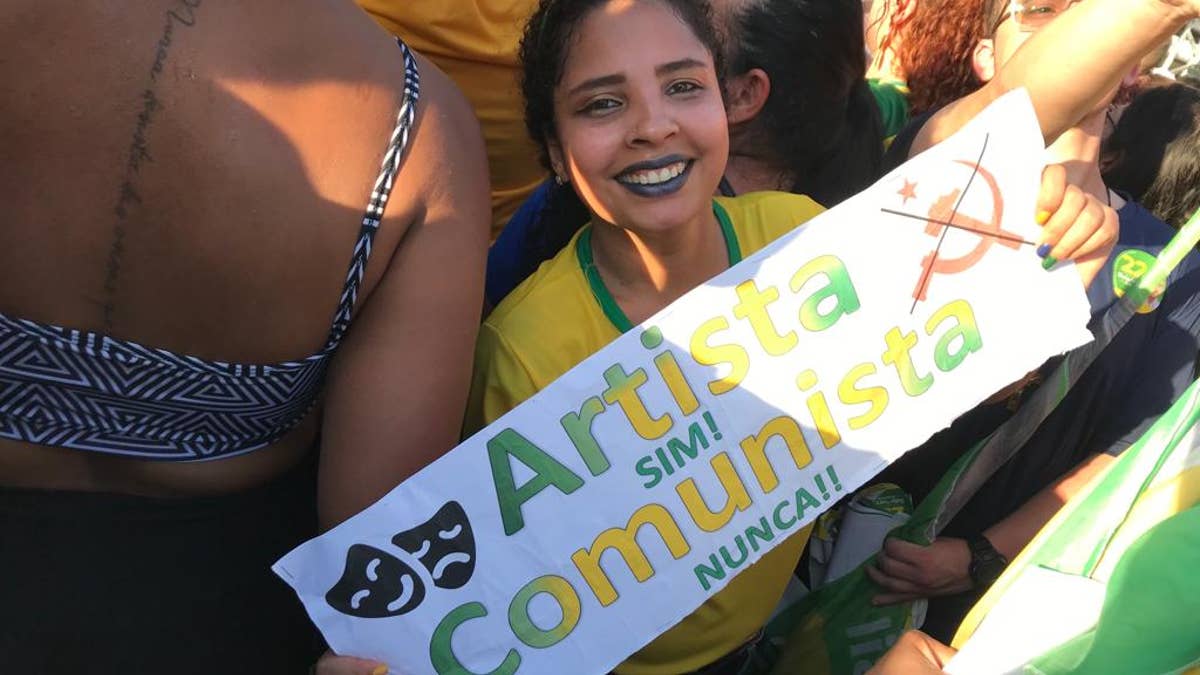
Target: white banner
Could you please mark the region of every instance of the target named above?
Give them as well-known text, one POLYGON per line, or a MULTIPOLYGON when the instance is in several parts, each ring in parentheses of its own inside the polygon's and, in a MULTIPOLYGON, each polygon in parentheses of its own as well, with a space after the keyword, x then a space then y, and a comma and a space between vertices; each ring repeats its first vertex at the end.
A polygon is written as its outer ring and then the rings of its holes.
POLYGON ((294 588, 335 652, 385 660, 398 673, 605 673, 698 607, 736 575, 902 454, 1044 360, 1088 341, 1088 306, 1078 276, 1069 263, 1047 274, 1034 252, 1036 199, 1044 147, 1027 95, 1018 92, 1000 101, 954 138, 908 163, 854 199, 820 216, 692 292, 576 367, 544 390, 412 477, 367 510, 281 559, 274 570, 294 588))

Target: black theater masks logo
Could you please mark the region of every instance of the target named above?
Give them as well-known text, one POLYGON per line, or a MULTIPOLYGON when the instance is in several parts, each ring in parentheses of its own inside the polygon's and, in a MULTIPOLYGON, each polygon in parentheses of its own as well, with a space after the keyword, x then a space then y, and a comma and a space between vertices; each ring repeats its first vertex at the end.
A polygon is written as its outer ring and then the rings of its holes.
POLYGON ((446 504, 426 523, 416 528, 395 535, 392 540, 393 544, 413 555, 429 571, 436 587, 454 590, 463 586, 471 579, 475 566, 475 541, 467 515, 459 503, 452 501, 446 504))
POLYGON ((417 607, 425 597, 425 584, 409 565, 397 558, 377 548, 362 544, 353 544, 347 552, 345 569, 341 578, 326 594, 327 603, 339 612, 362 618, 381 618, 401 615, 417 607))
MULTIPOLYGON (((381 618, 398 616, 415 610, 425 598, 427 586, 415 569, 398 557, 369 545, 354 543, 347 552, 345 568, 340 579, 326 594, 326 603, 341 613, 362 618, 381 618)), ((428 572, 435 586, 444 589, 458 589, 469 582, 475 569, 475 543, 471 526, 464 509, 458 502, 452 501, 444 505, 430 520, 419 526, 395 535, 390 542, 417 560, 428 572)))

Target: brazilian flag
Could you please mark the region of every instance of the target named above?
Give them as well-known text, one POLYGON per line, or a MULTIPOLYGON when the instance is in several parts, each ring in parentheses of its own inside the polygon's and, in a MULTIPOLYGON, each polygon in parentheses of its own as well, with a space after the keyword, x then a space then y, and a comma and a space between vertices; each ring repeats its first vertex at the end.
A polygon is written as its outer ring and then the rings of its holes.
POLYGON ((952 672, 964 674, 1009 672, 1049 674, 1082 673, 1091 674, 1180 673, 1200 665, 1200 385, 1197 381, 1145 435, 1082 493, 1068 503, 1011 565, 967 617, 954 642, 964 649, 952 672))

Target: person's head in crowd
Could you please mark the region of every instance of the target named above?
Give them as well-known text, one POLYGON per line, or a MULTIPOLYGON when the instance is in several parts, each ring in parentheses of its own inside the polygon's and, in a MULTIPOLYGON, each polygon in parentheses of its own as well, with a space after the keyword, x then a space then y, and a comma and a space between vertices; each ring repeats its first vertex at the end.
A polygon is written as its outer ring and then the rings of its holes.
POLYGON ((863 13, 860 0, 729 0, 717 4, 723 19, 729 75, 726 84, 728 117, 731 137, 730 180, 739 192, 773 189, 809 195, 824 206, 832 206, 869 186, 878 175, 881 163, 883 136, 877 105, 864 76, 867 64, 863 43, 863 13), (744 159, 766 169, 756 181, 736 174, 744 159))
MULTIPOLYGON (((880 171, 883 137, 878 108, 863 77, 865 65, 862 32, 862 12, 859 0, 718 0, 712 4, 714 27, 703 32, 705 44, 717 39, 714 65, 725 101, 730 139, 721 194, 776 190, 806 194, 830 206, 867 187, 880 171), (725 78, 720 63, 732 63, 732 77, 725 78)), ((591 215, 569 183, 540 189, 536 204, 529 208, 501 236, 489 259, 489 298, 494 306, 544 261, 552 258, 591 215)), ((567 10, 547 10, 547 26, 563 25, 556 32, 530 33, 523 51, 529 132, 543 148, 542 161, 552 171, 551 148, 556 142, 549 89, 561 70, 569 21, 577 21, 594 3, 584 2, 567 10)))
POLYGON ((896 58, 902 65, 909 91, 909 103, 913 116, 943 106, 974 91, 980 84, 972 65, 972 58, 979 41, 989 36, 984 31, 985 3, 975 0, 920 0, 904 23, 896 28, 897 37, 896 58))
POLYGON ((1181 84, 1152 87, 1138 94, 1124 112, 1108 139, 1101 156, 1101 168, 1105 181, 1113 188, 1127 193, 1165 222, 1179 228, 1200 206, 1200 91, 1181 84))
POLYGON ((707 212, 709 200, 720 182, 728 153, 728 134, 721 90, 722 59, 708 4, 689 0, 577 0, 542 4, 532 18, 521 45, 526 125, 540 148, 540 159, 559 183, 570 183, 590 213, 604 222, 654 230, 669 228, 707 212), (606 38, 611 16, 634 13, 662 28, 655 41, 634 52, 618 49, 606 38), (637 193, 673 187, 668 183, 646 183, 664 172, 684 178, 676 198, 640 204, 637 193), (645 165, 646 148, 661 144, 669 136, 676 137, 667 154, 653 166, 645 165))
MULTIPOLYGON (((983 36, 976 44, 973 55, 973 68, 980 82, 989 82, 1032 35, 1052 21, 1079 4, 1082 0, 985 0, 982 4, 984 10, 981 16, 983 36)), ((1138 72, 1136 68, 1128 74, 1122 87, 1115 88, 1097 104, 1096 112, 1102 111, 1119 96, 1124 88, 1135 83, 1138 72)), ((1056 64, 1056 67, 1069 67, 1069 64, 1056 64)), ((966 4, 980 4, 972 1, 966 4)))
MULTIPOLYGON (((638 120, 620 110, 628 103, 611 96, 588 96, 593 89, 571 90, 595 77, 618 76, 611 72, 595 74, 583 71, 592 64, 603 64, 613 71, 626 69, 619 59, 643 55, 587 53, 600 47, 593 42, 579 43, 580 26, 595 13, 602 16, 617 11, 668 12, 675 18, 662 38, 647 46, 676 50, 691 60, 665 99, 681 111, 684 125, 679 130, 689 148, 685 164, 687 194, 711 196, 717 189, 728 156, 728 133, 721 89, 724 62, 709 3, 680 0, 608 2, 604 0, 577 0, 570 2, 543 2, 532 16, 520 46, 526 127, 539 149, 539 160, 561 186, 574 189, 553 189, 527 245, 538 253, 529 259, 548 260, 567 243, 576 230, 594 214, 605 220, 624 215, 630 197, 626 173, 634 166, 626 157, 639 154, 624 149, 639 133, 660 134, 664 131, 653 128, 654 120, 638 120), (650 128, 638 129, 636 122, 648 124, 650 128)), ((621 87, 630 88, 636 83, 627 80, 621 87)), ((676 166, 656 168, 674 171, 676 166)), ((699 205, 704 199, 691 199, 699 205)))

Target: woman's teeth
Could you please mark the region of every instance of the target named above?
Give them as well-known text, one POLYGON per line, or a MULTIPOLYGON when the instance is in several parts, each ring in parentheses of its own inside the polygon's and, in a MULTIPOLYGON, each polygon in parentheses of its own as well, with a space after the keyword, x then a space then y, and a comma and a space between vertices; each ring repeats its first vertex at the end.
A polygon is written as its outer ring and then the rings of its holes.
POLYGON ((654 185, 664 183, 680 175, 687 168, 687 162, 682 161, 657 170, 653 170, 639 171, 619 176, 617 180, 624 183, 647 185, 654 185))

